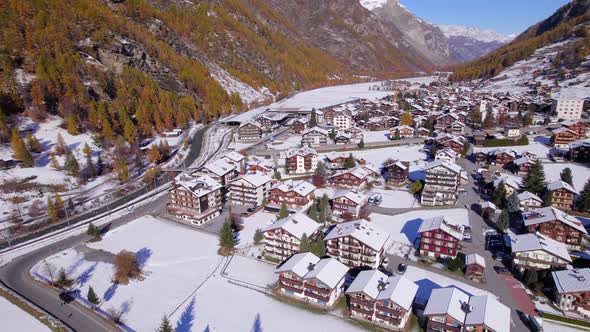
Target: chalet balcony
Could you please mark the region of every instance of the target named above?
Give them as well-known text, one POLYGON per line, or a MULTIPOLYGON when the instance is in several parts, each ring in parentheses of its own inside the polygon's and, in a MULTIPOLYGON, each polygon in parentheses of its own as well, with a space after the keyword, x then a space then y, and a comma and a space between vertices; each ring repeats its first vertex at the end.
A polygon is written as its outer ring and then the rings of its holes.
POLYGON ((352 311, 372 317, 373 313, 374 313, 373 310, 371 310, 364 308, 356 306, 351 305, 349 309, 352 311))
POLYGON ((379 319, 384 321, 389 324, 396 326, 399 326, 400 322, 401 324, 401 319, 399 318, 387 316, 382 314, 378 312, 376 312, 375 316, 379 319))
POLYGON ((328 294, 327 296, 318 294, 308 290, 304 290, 304 295, 321 301, 328 302, 330 299, 330 295, 328 294))
POLYGON ((369 301, 365 300, 357 299, 353 297, 350 297, 350 302, 351 306, 354 305, 370 308, 373 308, 374 306, 374 301, 369 301))
POLYGON ((381 311, 384 314, 388 313, 389 314, 393 317, 401 317, 405 314, 398 308, 391 308, 378 304, 376 304, 376 309, 377 311, 381 311))
POLYGON ((298 294, 302 294, 303 293, 303 289, 301 289, 288 285, 281 283, 280 287, 286 290, 288 290, 298 294))
POLYGON ((432 320, 429 319, 427 326, 427 331, 431 331, 435 332, 442 331, 460 332, 462 331, 462 327, 456 327, 442 323, 432 320))
POLYGON ((306 291, 309 290, 311 290, 315 292, 329 297, 332 292, 332 289, 328 289, 319 287, 309 284, 306 283, 305 285, 306 291))

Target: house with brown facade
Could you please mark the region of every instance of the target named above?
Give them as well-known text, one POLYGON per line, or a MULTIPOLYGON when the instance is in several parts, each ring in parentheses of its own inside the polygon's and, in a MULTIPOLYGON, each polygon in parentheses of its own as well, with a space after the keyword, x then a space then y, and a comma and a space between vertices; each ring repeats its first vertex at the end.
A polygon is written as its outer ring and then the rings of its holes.
POLYGON ((385 166, 385 171, 387 184, 388 183, 396 186, 400 186, 408 182, 409 176, 409 169, 410 163, 403 161, 397 161, 385 166))
POLYGON ((420 237, 420 247, 419 251, 422 256, 433 258, 455 258, 461 247, 461 242, 463 238, 464 227, 456 223, 456 222, 445 216, 439 216, 423 220, 418 230, 420 237))
POLYGON ((267 208, 274 209, 278 212, 283 202, 290 211, 295 211, 307 208, 308 206, 312 204, 315 198, 314 192, 316 188, 314 185, 306 181, 301 180, 301 181, 288 180, 283 182, 277 183, 272 187, 269 194, 267 208))
POLYGON ((561 180, 557 180, 552 182, 547 185, 547 189, 550 193, 552 198, 551 202, 551 206, 561 209, 566 210, 573 210, 575 199, 579 194, 570 184, 565 182, 561 180))
POLYGON ((365 206, 367 202, 367 198, 365 194, 360 193, 356 191, 346 190, 336 194, 332 200, 331 209, 334 215, 342 217, 352 218, 356 219, 360 217, 361 209, 365 206))
POLYGON ((222 195, 221 191, 222 185, 207 175, 194 176, 181 175, 173 180, 169 196, 169 202, 167 206, 167 212, 176 217, 194 224, 200 225, 220 215, 222 208, 222 195))
POLYGON ((552 130, 551 142, 554 147, 560 149, 568 149, 569 144, 575 142, 579 138, 577 133, 574 131, 565 127, 563 127, 552 130))
POLYGON ((335 225, 325 237, 327 252, 329 256, 336 258, 343 263, 351 268, 365 266, 372 268, 376 268, 382 263, 383 257, 384 246, 390 235, 377 226, 364 220, 356 220, 335 225))
POLYGON ((562 269, 573 262, 569 253, 567 247, 564 243, 557 241, 540 233, 528 233, 530 234, 511 235, 509 245, 512 255, 512 265, 521 271, 528 270, 545 270, 562 269))
POLYGON ((293 148, 289 149, 286 153, 286 162, 288 165, 290 174, 298 174, 313 173, 316 169, 318 160, 318 156, 317 152, 313 149, 308 147, 302 147, 300 148, 293 148))
POLYGON ((300 252, 300 248, 301 240, 304 234, 310 239, 314 239, 320 230, 320 225, 316 222, 302 213, 297 213, 288 217, 281 219, 266 227, 262 231, 263 233, 264 255, 271 258, 279 261, 283 261, 291 256, 300 252))
POLYGON ((255 121, 249 121, 241 124, 237 131, 237 139, 242 142, 250 142, 259 140, 263 135, 263 127, 259 122, 255 121))
POLYGON ((532 209, 522 214, 524 225, 529 233, 540 233, 550 238, 563 243, 573 248, 578 248, 582 246, 583 237, 587 232, 583 224, 576 218, 560 210, 553 207, 543 207, 545 208, 532 209))
POLYGON ((569 150, 569 155, 571 160, 577 162, 590 162, 590 139, 583 140, 578 140, 569 144, 568 146, 569 150))
POLYGON ((483 282, 485 275, 484 271, 486 266, 484 257, 483 257, 476 253, 473 253, 465 256, 465 277, 473 281, 483 282))
POLYGON ((306 129, 302 132, 302 137, 301 146, 318 146, 327 145, 329 140, 329 135, 328 131, 322 128, 318 127, 314 127, 306 129))
POLYGON ((361 190, 365 188, 369 182, 369 177, 368 173, 364 168, 360 167, 355 168, 341 171, 329 177, 329 181, 330 185, 340 187, 361 190))

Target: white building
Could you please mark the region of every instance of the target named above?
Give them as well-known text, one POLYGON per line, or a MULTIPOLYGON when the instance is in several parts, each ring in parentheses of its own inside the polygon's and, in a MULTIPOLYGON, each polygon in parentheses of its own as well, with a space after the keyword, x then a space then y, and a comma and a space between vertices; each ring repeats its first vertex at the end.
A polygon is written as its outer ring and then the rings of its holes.
POLYGON ((334 127, 340 130, 347 130, 352 127, 352 118, 349 112, 337 112, 334 116, 334 127))
POLYGON ((567 120, 571 120, 580 119, 582 115, 584 108, 584 100, 582 99, 561 98, 553 100, 552 106, 551 110, 554 115, 561 119, 567 120))
POLYGON ((267 200, 271 187, 271 177, 268 176, 262 173, 252 173, 243 175, 233 180, 229 185, 230 197, 232 204, 254 207, 262 206, 264 201, 267 200))
POLYGON ((582 269, 578 269, 554 271, 551 273, 554 281, 554 288, 555 302, 561 310, 568 311, 577 312, 586 318, 590 317, 590 268, 584 268, 582 269))

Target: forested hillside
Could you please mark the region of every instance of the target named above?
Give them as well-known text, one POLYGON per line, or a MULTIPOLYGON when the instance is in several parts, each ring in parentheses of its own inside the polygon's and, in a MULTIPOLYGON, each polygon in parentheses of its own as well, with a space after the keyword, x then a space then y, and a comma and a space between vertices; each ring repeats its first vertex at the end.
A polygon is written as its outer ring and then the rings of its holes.
POLYGON ((464 80, 495 77, 504 69, 530 56, 538 49, 571 37, 579 37, 574 46, 563 50, 563 54, 558 58, 563 59, 565 66, 574 66, 590 54, 590 39, 586 25, 590 20, 590 0, 576 0, 559 9, 554 15, 530 28, 511 43, 477 60, 455 67, 451 80, 464 80))

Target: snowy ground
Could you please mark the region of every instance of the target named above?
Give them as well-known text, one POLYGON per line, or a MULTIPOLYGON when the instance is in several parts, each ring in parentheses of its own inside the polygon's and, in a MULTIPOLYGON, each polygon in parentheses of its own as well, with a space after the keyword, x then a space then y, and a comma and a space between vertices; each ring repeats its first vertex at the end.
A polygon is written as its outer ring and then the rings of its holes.
POLYGON ((590 165, 577 164, 569 163, 544 163, 543 165, 545 170, 546 180, 550 182, 560 179, 560 173, 564 168, 569 167, 572 171, 574 188, 579 191, 581 191, 586 183, 590 178, 590 165))
MULTIPOLYGON (((346 102, 362 98, 372 100, 378 99, 392 94, 392 91, 374 91, 369 89, 380 82, 371 82, 369 83, 363 83, 333 86, 320 88, 299 93, 291 97, 281 101, 273 103, 267 106, 257 108, 223 120, 228 120, 229 118, 233 121, 246 121, 254 118, 263 113, 268 109, 283 108, 300 108, 304 109, 321 108, 346 102)), ((414 83, 423 83, 427 84, 436 79, 434 76, 400 79, 414 83)))
POLYGON ((260 211, 249 217, 242 218, 242 224, 243 228, 238 234, 238 248, 245 248, 254 245, 253 239, 256 229, 262 229, 271 224, 277 220, 277 216, 278 215, 260 211))
POLYGON ((547 146, 548 145, 543 144, 544 138, 539 137, 534 141, 530 139, 531 144, 524 146, 517 146, 499 147, 489 148, 475 147, 473 152, 488 152, 498 150, 513 150, 520 154, 524 152, 530 152, 536 155, 540 159, 547 159, 550 151, 551 147, 547 146))
POLYGON ((32 332, 51 331, 48 327, 40 322, 35 318, 8 301, 4 298, 0 297, 1 326, 3 331, 21 331, 32 332))
POLYGON ((411 194, 406 190, 390 190, 378 189, 374 189, 367 193, 369 196, 373 193, 381 195, 382 201, 379 207, 390 208, 415 208, 420 207, 419 201, 411 194))
POLYGON ((369 143, 384 142, 390 141, 389 136, 389 130, 385 130, 387 131, 363 131, 363 138, 365 143, 369 143))
POLYGON ((272 143, 268 144, 268 148, 278 150, 286 150, 291 148, 298 147, 302 144, 301 143, 302 136, 293 134, 294 135, 289 135, 284 138, 286 139, 276 140, 272 143))
MULTIPOLYGON (((469 225, 468 213, 466 209, 458 209, 421 210, 413 211, 392 216, 375 213, 370 214, 370 218, 371 222, 377 225, 390 234, 390 237, 386 246, 387 248, 394 244, 399 244, 405 246, 412 246, 418 235, 418 230, 423 220, 442 215, 446 216, 460 225, 469 225)), ((397 246, 394 246, 389 252, 398 256, 397 246)))
POLYGON ((406 273, 404 275, 410 280, 415 282, 419 286, 415 301, 420 304, 425 304, 430 297, 431 290, 438 288, 455 287, 471 295, 494 295, 486 291, 469 285, 436 273, 413 266, 408 266, 406 273))

